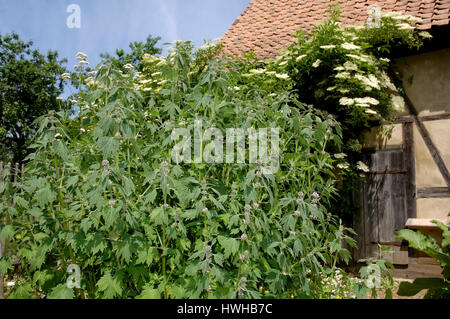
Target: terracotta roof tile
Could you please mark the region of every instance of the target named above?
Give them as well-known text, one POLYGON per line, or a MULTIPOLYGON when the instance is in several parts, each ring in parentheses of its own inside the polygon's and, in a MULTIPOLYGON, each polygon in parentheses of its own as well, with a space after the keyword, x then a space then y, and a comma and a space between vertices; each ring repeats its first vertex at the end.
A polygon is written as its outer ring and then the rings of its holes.
POLYGON ((419 29, 426 30, 434 26, 450 24, 450 0, 338 0, 334 1, 326 0, 252 0, 246 9, 235 21, 220 41, 225 44, 227 53, 238 55, 245 51, 254 50, 260 59, 275 57, 279 51, 293 41, 292 35, 300 28, 310 32, 313 26, 328 18, 328 7, 331 2, 340 2, 342 10, 341 22, 345 25, 361 23, 367 20, 367 10, 370 5, 378 5, 383 12, 393 11, 416 16, 424 19, 419 25, 419 29))

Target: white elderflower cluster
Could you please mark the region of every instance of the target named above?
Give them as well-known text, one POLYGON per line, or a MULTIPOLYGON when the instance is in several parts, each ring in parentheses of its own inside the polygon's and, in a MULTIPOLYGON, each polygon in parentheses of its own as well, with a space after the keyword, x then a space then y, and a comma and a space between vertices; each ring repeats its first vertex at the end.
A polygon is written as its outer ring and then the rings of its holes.
POLYGON ((371 105, 379 105, 379 101, 377 99, 370 97, 366 97, 362 98, 356 98, 354 99, 355 103, 359 106, 366 106, 364 107, 371 105))
POLYGON ((338 154, 334 154, 334 157, 337 159, 342 159, 346 157, 347 155, 344 153, 336 153, 338 154))
POLYGON ((358 70, 358 66, 354 63, 350 61, 348 61, 344 63, 343 68, 346 70, 353 71, 358 70))
POLYGON ((249 73, 254 74, 264 74, 266 71, 267 70, 263 68, 259 68, 257 69, 253 69, 249 71, 249 73))
POLYGON ((343 106, 353 105, 355 103, 354 99, 352 99, 347 97, 343 97, 339 100, 339 104, 343 106))
POLYGON ((368 109, 364 110, 365 113, 371 115, 375 115, 379 114, 375 111, 371 109, 368 109))
POLYGON ((307 55, 301 55, 297 57, 295 61, 298 62, 305 58, 307 55))
POLYGON ((287 80, 290 78, 288 74, 275 74, 275 75, 278 79, 287 80))
POLYGON ((405 102, 402 96, 398 95, 392 95, 391 98, 392 105, 394 110, 398 112, 403 112, 405 109, 405 102))
POLYGON ((317 59, 312 65, 312 67, 316 68, 319 67, 322 61, 319 59, 317 59))
POLYGON ((347 163, 340 163, 336 166, 340 169, 347 169, 349 168, 349 164, 347 163))
POLYGON ((88 57, 85 53, 81 52, 78 52, 76 55, 76 59, 81 62, 82 61, 86 61, 88 57))
POLYGON ((369 168, 366 164, 361 161, 358 161, 357 164, 357 168, 362 171, 366 173, 369 172, 369 168))
POLYGON ((335 77, 339 79, 349 79, 350 77, 350 73, 348 72, 341 72, 337 74, 336 75, 335 77))
POLYGON ((344 49, 349 50, 360 50, 361 48, 361 47, 352 43, 344 43, 342 45, 341 43, 341 47, 344 49))
POLYGON ((368 90, 369 92, 371 88, 375 88, 375 89, 380 90, 380 83, 376 76, 372 74, 369 74, 367 77, 361 74, 356 74, 355 77, 357 79, 360 81, 369 88, 368 90))

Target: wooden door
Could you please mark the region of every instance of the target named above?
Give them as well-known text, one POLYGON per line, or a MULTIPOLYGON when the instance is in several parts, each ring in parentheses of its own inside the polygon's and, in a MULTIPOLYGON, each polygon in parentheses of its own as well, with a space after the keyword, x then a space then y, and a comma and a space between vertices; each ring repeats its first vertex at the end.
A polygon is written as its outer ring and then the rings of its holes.
MULTIPOLYGON (((405 253, 400 251, 402 241, 395 237, 395 233, 399 230, 404 228, 408 217, 407 210, 407 200, 408 170, 405 166, 405 153, 402 147, 380 150, 366 153, 364 161, 368 164, 370 171, 367 175, 365 182, 362 185, 359 193, 360 215, 355 224, 355 229, 358 234, 358 251, 355 252, 355 259, 373 257, 377 257, 380 250, 378 244, 383 245, 391 245, 390 259, 397 261, 397 263, 405 263, 399 260, 404 260, 405 253)), ((407 264, 407 251, 406 253, 406 262, 407 264)))

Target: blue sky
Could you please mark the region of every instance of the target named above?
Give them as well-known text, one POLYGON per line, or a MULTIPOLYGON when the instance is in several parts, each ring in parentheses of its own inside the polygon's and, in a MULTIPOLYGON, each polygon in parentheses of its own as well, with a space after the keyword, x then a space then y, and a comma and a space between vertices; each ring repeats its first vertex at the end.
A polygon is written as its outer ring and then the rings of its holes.
POLYGON ((165 42, 171 42, 175 40, 191 40, 197 45, 203 44, 203 39, 212 39, 221 37, 246 7, 251 0, 69 0, 0 0, 0 32, 4 34, 14 30, 19 34, 22 40, 33 40, 34 46, 44 52, 50 49, 59 51, 60 57, 68 58, 67 65, 71 70, 76 63, 75 54, 79 51, 85 52, 89 57, 90 64, 95 66, 100 60, 99 54, 106 52, 113 53, 116 48, 128 49, 128 44, 132 41, 145 41, 147 35, 161 36, 160 47, 165 42), (78 4, 81 9, 81 29, 69 29, 65 23, 70 14, 65 11, 70 4, 78 4))

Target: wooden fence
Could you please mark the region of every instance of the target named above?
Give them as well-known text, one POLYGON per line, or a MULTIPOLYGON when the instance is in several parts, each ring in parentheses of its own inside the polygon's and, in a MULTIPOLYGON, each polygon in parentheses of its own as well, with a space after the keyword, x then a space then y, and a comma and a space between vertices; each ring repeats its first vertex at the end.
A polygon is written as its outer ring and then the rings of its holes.
MULTIPOLYGON (((13 189, 16 188, 21 185, 23 177, 24 169, 24 164, 20 165, 18 164, 12 165, 9 163, 5 165, 3 162, 0 162, 0 184, 6 183, 11 185, 13 189)), ((12 217, 9 215, 7 207, 2 207, 0 211, 0 223, 6 226, 10 222, 12 217)), ((11 250, 7 250, 8 244, 7 238, 3 243, 0 239, 0 259, 5 256, 5 252, 11 257, 11 250)), ((4 206, 8 206, 4 204, 10 200, 14 208, 13 198, 12 194, 0 194, 0 203, 4 206)), ((0 299, 4 299, 4 284, 5 274, 0 272, 0 299)))

